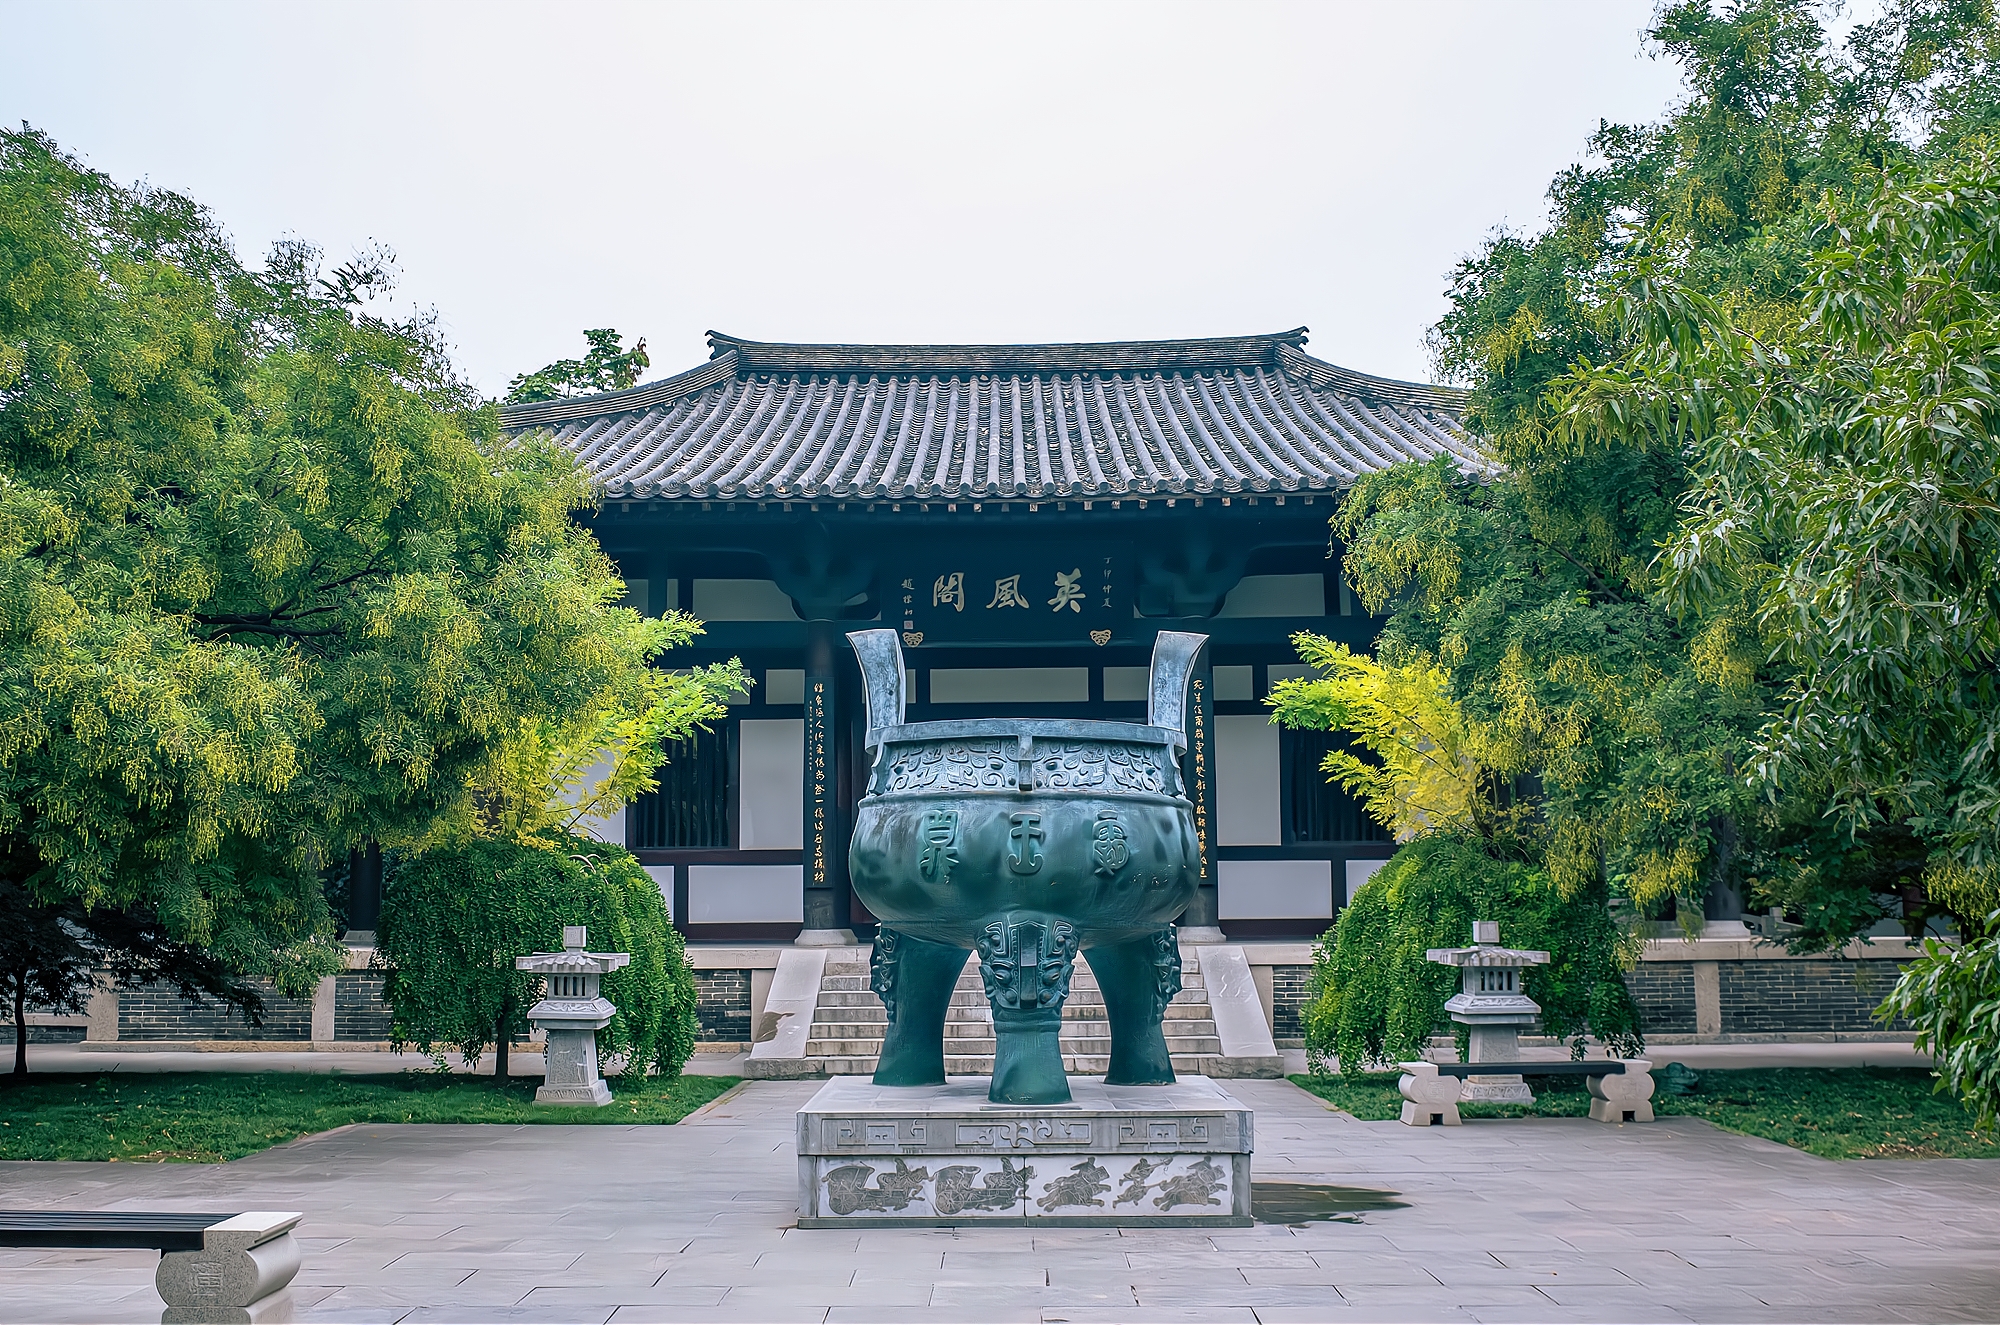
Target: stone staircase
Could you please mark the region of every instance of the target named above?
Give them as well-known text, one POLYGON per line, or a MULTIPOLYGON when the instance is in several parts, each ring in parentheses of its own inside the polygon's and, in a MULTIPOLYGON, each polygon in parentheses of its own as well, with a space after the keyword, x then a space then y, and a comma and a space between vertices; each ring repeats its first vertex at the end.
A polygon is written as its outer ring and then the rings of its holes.
MULTIPOLYGON (((828 953, 805 1053, 829 1075, 870 1075, 875 1071, 887 1024, 886 1009, 870 988, 867 948, 828 953)), ((1166 1010, 1167 1047, 1177 1073, 1228 1076, 1199 961, 1193 950, 1181 950, 1183 987, 1166 1010)), ((951 1075, 991 1075, 995 1049, 993 1024, 975 956, 968 960, 954 991, 945 1026, 945 1069, 951 1075)), ((1108 1066, 1110 1039, 1104 1000, 1086 961, 1076 961, 1060 1037, 1065 1071, 1081 1075, 1102 1074, 1108 1066)))

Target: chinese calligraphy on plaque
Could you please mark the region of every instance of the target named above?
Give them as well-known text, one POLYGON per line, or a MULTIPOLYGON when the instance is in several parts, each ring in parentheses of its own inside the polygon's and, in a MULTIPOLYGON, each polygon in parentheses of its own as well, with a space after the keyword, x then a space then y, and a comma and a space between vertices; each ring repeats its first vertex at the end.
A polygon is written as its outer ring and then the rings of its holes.
POLYGON ((894 583, 897 590, 885 596, 901 604, 901 627, 907 642, 935 644, 988 641, 1064 641, 1108 643, 1115 633, 1131 632, 1129 578, 1117 558, 1085 548, 1062 558, 1023 556, 1012 564, 996 564, 987 552, 985 562, 908 567, 894 583))

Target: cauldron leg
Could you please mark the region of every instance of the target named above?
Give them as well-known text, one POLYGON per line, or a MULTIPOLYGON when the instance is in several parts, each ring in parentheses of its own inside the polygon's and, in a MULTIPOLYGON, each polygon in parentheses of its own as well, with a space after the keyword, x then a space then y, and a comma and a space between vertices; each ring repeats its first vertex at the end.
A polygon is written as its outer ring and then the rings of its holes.
POLYGON ((1009 1104, 1058 1104, 1071 1100, 1060 1049, 1061 1009, 1068 995, 1079 940, 1073 923, 1045 913, 1014 912, 987 922, 977 937, 983 984, 995 1019, 996 1055, 989 1095, 991 1102, 1009 1104))
POLYGON ((954 987, 969 955, 968 950, 919 940, 884 926, 879 929, 871 956, 871 986, 887 1008, 888 1026, 873 1082, 878 1085, 901 1086, 943 1084, 946 1078, 943 1053, 943 1030, 954 987))
POLYGON ((1105 1079, 1107 1084, 1136 1085, 1173 1083, 1175 1077, 1164 1035, 1163 1018, 1167 1006, 1181 987, 1181 961, 1175 927, 1170 924, 1150 936, 1089 949, 1083 954, 1095 975, 1106 1005, 1111 1039, 1111 1052, 1105 1079))

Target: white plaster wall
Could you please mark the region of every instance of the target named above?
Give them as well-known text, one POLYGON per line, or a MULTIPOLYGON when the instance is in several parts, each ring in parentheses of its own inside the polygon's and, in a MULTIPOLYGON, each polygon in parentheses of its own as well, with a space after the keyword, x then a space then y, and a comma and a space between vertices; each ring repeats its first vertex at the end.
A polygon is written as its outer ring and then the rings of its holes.
POLYGON ((798 923, 803 921, 803 865, 687 865, 689 898, 687 923, 798 923))
POLYGON ((1344 902, 1351 903, 1356 893, 1388 862, 1384 860, 1350 860, 1345 863, 1345 893, 1344 902))
POLYGON ((1281 841, 1279 730, 1261 715, 1232 715, 1214 717, 1217 814, 1217 843, 1224 846, 1279 845, 1281 841))
POLYGON ((931 703, 1079 703, 1088 701, 1089 669, 1085 667, 1057 668, 988 668, 932 669, 929 674, 931 703))
POLYGON ((1331 861, 1319 860, 1225 861, 1218 862, 1218 911, 1221 919, 1330 919, 1334 914, 1331 861))
POLYGON ((739 725, 739 806, 740 846, 744 849, 800 849, 803 844, 804 723, 802 719, 744 719, 739 725))
POLYGON ((1150 695, 1150 668, 1142 666, 1108 666, 1103 669, 1103 698, 1109 702, 1147 701, 1150 695))
MULTIPOLYGON (((623 846, 625 842, 625 808, 621 806, 608 816, 586 816, 577 822, 575 829, 580 835, 604 842, 623 846)), ((611 774, 614 762, 612 754, 607 751, 586 771, 574 790, 565 794, 564 799, 567 804, 574 806, 594 792, 598 785, 611 774)))

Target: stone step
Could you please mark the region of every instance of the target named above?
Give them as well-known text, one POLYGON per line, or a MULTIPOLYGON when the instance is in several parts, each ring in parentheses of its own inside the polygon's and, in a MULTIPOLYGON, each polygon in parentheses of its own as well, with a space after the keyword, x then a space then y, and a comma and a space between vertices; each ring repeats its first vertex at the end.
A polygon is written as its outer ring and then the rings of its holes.
MULTIPOLYGON (((1235 1075, 1231 1062, 1219 1055, 1175 1055, 1170 1060, 1177 1074, 1225 1078, 1235 1075)), ((849 1075, 872 1076, 879 1060, 871 1055, 834 1056, 815 1057, 811 1061, 827 1075, 849 1075)), ((993 1064, 992 1057, 963 1056, 945 1058, 945 1070, 951 1076, 990 1076, 993 1064)), ((1079 1075, 1101 1075, 1109 1068, 1108 1056, 1064 1054, 1065 1073, 1079 1075)))
MULTIPOLYGON (((883 1007, 822 1007, 812 1018, 812 1028, 817 1036, 819 1027, 844 1027, 881 1036, 888 1027, 888 1010, 883 1007)), ((1216 1024, 1206 1005, 1169 1008, 1164 1024, 1168 1035, 1213 1035, 1216 1024)), ((977 1009, 952 1009, 954 1016, 944 1018, 944 1035, 949 1038, 970 1035, 992 1035, 992 1010, 981 1007, 977 1009)), ((1108 1021, 1103 1009, 1069 1009, 1062 1010, 1062 1033, 1103 1033, 1108 1021)))
MULTIPOLYGON (((878 1056, 884 1040, 878 1036, 855 1035, 840 1027, 815 1025, 809 1035, 807 1056, 878 1056)), ((1212 1032, 1204 1034, 1172 1035, 1165 1037, 1170 1055, 1216 1055, 1221 1053, 1219 1040, 1212 1032)), ((997 1044, 991 1036, 946 1037, 942 1045, 946 1057, 978 1056, 991 1058, 997 1044)), ((1110 1036, 1062 1034, 1058 1040, 1064 1054, 1076 1053, 1106 1055, 1112 1050, 1110 1036)))
MULTIPOLYGON (((871 974, 865 967, 849 971, 838 971, 830 965, 822 974, 822 988, 857 991, 868 990, 871 986, 871 974)), ((1077 963, 1072 970, 1072 988, 1094 990, 1098 987, 1094 974, 1085 963, 1077 963)), ((974 967, 959 977, 955 987, 957 991, 979 993, 983 990, 983 981, 974 967)), ((1199 987, 1200 972, 1183 972, 1183 987, 1199 987)))

